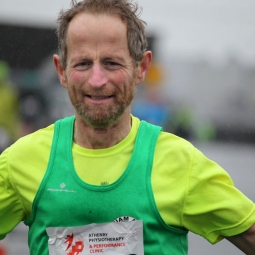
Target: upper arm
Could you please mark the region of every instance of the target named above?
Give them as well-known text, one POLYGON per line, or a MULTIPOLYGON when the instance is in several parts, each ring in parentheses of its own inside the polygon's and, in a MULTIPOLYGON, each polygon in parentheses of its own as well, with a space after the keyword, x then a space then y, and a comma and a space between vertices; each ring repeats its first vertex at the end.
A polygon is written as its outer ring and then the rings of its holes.
POLYGON ((24 212, 19 198, 17 194, 12 185, 11 181, 7 162, 8 156, 8 148, 0 157, 0 227, 0 239, 3 239, 6 235, 8 233, 18 224, 21 222, 24 217, 24 212))
POLYGON ((240 234, 228 237, 225 237, 226 239, 232 243, 247 255, 255 255, 255 224, 254 224, 247 230, 240 234))
POLYGON ((191 231, 204 237, 212 243, 215 243, 222 239, 223 236, 232 236, 245 231, 247 229, 255 222, 255 208, 254 203, 235 187, 228 173, 216 163, 206 158, 200 151, 196 151, 194 158, 192 169, 190 173, 190 177, 186 201, 184 211, 184 226, 191 231))

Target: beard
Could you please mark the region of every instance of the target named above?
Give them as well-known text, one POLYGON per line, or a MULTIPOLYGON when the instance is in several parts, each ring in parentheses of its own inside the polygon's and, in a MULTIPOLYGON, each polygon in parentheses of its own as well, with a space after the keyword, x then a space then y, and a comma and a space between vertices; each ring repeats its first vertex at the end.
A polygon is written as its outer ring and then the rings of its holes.
MULTIPOLYGON (((70 99, 76 111, 86 124, 95 128, 100 129, 104 129, 113 126, 121 117, 128 107, 129 107, 133 100, 136 90, 134 85, 130 83, 130 89, 119 94, 114 98, 113 104, 110 105, 106 104, 91 105, 83 101, 77 101, 77 97, 73 96, 69 93, 70 99)), ((102 92, 97 91, 102 95, 102 92)))

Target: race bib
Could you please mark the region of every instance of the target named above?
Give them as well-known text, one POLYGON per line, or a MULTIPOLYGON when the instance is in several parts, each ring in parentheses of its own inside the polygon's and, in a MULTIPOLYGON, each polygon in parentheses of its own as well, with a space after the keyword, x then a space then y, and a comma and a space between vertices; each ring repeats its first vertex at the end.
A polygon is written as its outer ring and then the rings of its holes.
POLYGON ((143 228, 142 221, 136 220, 137 221, 116 222, 101 224, 92 224, 84 226, 72 227, 56 227, 47 228, 46 230, 49 237, 48 246, 50 255, 89 255, 93 254, 114 255, 144 255, 143 236, 143 228))

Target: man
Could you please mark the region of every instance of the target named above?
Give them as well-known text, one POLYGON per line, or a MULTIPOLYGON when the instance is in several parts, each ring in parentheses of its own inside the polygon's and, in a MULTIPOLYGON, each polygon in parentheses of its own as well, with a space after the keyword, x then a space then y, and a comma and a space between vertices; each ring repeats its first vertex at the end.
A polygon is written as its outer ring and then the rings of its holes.
POLYGON ((159 127, 140 121, 131 114, 131 105, 135 92, 136 86, 143 82, 152 60, 152 52, 145 50, 147 46, 143 22, 137 17, 138 7, 127 0, 85 0, 78 3, 73 2, 72 9, 61 12, 59 19, 59 55, 53 57, 57 72, 62 85, 68 90, 69 96, 75 110, 75 117, 69 117, 58 121, 53 125, 20 139, 3 153, 0 158, 0 238, 3 239, 19 222, 24 221, 29 227, 29 245, 31 254, 89 254, 93 253, 116 254, 187 254, 187 232, 191 231, 204 237, 213 244, 225 237, 247 254, 255 254, 255 221, 254 204, 234 187, 227 173, 219 166, 208 159, 188 142, 171 134, 161 131, 159 127))

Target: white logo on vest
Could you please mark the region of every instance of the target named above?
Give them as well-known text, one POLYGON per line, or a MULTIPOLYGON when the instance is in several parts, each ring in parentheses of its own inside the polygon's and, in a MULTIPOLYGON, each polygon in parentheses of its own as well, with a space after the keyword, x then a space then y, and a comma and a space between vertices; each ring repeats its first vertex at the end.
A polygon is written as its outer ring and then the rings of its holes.
POLYGON ((60 186, 62 189, 66 187, 65 183, 62 183, 60 186))
POLYGON ((48 188, 47 191, 52 192, 59 192, 72 193, 76 193, 76 191, 67 189, 66 188, 67 185, 64 183, 62 183, 59 185, 60 189, 58 188, 48 188))

